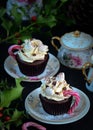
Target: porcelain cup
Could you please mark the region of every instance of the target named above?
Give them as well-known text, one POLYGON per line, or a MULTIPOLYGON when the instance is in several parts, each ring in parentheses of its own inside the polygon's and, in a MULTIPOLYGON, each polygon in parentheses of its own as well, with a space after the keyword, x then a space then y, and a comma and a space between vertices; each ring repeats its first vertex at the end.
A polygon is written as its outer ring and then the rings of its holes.
POLYGON ((93 92, 93 64, 91 63, 88 63, 84 64, 82 68, 82 72, 86 81, 85 86, 86 84, 86 88, 90 91, 93 92))

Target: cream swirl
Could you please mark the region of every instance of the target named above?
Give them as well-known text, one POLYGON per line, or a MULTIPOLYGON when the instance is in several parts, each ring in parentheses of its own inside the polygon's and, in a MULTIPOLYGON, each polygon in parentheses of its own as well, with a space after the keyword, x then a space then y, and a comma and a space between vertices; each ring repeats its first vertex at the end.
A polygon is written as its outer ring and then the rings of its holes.
POLYGON ((41 95, 49 99, 55 100, 58 101, 63 100, 69 97, 69 95, 65 96, 64 97, 63 91, 68 90, 72 90, 70 86, 66 81, 65 79, 65 75, 62 71, 62 73, 60 73, 55 77, 51 76, 53 77, 49 77, 45 79, 42 81, 41 90, 41 95))
POLYGON ((48 52, 48 46, 43 44, 41 40, 35 39, 30 40, 32 39, 26 39, 22 45, 21 44, 22 48, 18 53, 18 54, 21 60, 22 59, 24 61, 31 63, 37 60, 43 60, 45 56, 48 52))

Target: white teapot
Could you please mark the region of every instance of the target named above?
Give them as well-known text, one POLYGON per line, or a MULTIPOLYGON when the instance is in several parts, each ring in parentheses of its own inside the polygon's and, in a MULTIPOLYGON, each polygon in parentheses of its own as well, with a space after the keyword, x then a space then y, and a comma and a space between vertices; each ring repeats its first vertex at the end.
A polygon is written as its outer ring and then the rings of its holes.
POLYGON ((72 32, 66 33, 62 36, 61 37, 61 38, 57 36, 52 37, 51 42, 51 43, 55 48, 58 52, 58 55, 57 56, 60 62, 64 65, 71 68, 78 69, 82 69, 82 67, 85 63, 90 61, 90 58, 93 53, 92 46, 93 48, 93 37, 90 35, 86 33, 78 31, 78 30, 72 32), (61 46, 62 47, 58 48, 58 45, 54 44, 56 43, 55 40, 58 40, 61 46))

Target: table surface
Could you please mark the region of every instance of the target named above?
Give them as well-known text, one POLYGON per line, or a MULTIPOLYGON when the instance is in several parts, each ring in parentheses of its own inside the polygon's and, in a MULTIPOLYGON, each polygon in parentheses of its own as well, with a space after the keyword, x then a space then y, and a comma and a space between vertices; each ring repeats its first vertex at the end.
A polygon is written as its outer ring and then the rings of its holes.
MULTIPOLYGON (((47 130, 54 129, 54 128, 58 130, 64 129, 65 130, 69 130, 69 129, 73 130, 78 129, 78 130, 80 129, 89 130, 87 129, 91 130, 93 129, 92 126, 93 125, 92 122, 92 118, 91 118, 93 114, 93 93, 88 91, 85 86, 85 81, 81 70, 72 69, 64 66, 60 63, 60 68, 58 72, 59 74, 59 72, 63 72, 65 73, 67 82, 72 86, 77 88, 81 90, 89 97, 90 103, 90 108, 88 112, 84 117, 79 120, 72 123, 64 124, 58 124, 60 125, 56 124, 57 125, 53 124, 49 124, 43 123, 35 119, 30 116, 29 117, 29 121, 32 121, 40 124, 44 126, 47 130)), ((5 43, 1 44, 0 43, 0 69, 1 67, 0 72, 0 79, 5 79, 6 77, 11 84, 14 82, 14 78, 13 78, 6 73, 4 69, 4 64, 3 64, 8 55, 8 54, 7 50, 10 45, 11 44, 5 43), (3 51, 2 53, 1 51, 2 49, 3 51)), ((42 82, 29 82, 23 81, 25 82, 22 82, 23 87, 24 87, 22 95, 23 101, 23 108, 25 111, 24 102, 28 94, 33 90, 39 87, 41 83, 42 82)), ((55 56, 57 57, 57 52, 52 46, 50 41, 50 37, 49 39, 45 39, 45 43, 48 44, 49 48, 49 52, 55 56)), ((61 36, 62 32, 60 35, 56 30, 56 34, 55 31, 53 35, 57 35, 61 36)), ((71 29, 69 30, 64 30, 63 33, 68 32, 66 31, 71 31, 71 29)), ((44 40, 44 39, 40 39, 43 40, 44 40)))

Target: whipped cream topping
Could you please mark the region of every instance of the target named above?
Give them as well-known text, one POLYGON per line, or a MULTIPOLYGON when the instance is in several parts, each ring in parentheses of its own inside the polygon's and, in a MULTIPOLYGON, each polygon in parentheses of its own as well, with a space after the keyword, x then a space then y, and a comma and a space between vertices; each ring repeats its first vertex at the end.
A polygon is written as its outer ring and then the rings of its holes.
POLYGON ((56 77, 51 76, 53 77, 48 77, 42 81, 41 90, 41 95, 47 98, 48 99, 54 100, 58 101, 63 100, 69 97, 71 95, 65 96, 63 95, 63 91, 68 90, 72 90, 70 86, 66 81, 65 78, 65 74, 63 72, 59 73, 56 77))
POLYGON ((43 44, 41 40, 35 39, 26 39, 22 45, 21 44, 22 49, 18 51, 18 54, 21 60, 22 59, 24 61, 31 63, 37 60, 42 60, 46 57, 45 56, 48 52, 48 46, 43 44))

